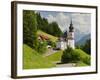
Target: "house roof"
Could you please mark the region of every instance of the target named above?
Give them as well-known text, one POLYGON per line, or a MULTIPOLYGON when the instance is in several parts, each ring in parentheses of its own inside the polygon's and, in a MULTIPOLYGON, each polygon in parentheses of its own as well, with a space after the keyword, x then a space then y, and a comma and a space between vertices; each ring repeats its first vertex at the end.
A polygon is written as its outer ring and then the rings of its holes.
POLYGON ((51 39, 46 36, 41 34, 38 36, 43 40, 48 40, 51 39))

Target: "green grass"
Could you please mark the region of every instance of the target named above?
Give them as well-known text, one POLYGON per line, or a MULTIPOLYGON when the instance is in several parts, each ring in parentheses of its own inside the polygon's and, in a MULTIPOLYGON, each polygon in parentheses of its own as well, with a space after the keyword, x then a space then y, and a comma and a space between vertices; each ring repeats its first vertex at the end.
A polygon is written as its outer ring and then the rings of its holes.
POLYGON ((90 65, 91 59, 90 55, 87 54, 87 53, 80 49, 76 49, 74 50, 76 54, 77 53, 79 56, 81 61, 86 64, 90 65))
MULTIPOLYGON (((57 65, 53 62, 60 61, 61 61, 61 57, 63 53, 63 51, 61 50, 57 52, 55 52, 55 53, 45 57, 42 56, 44 55, 41 55, 36 51, 25 44, 23 46, 24 51, 23 49, 24 52, 23 53, 24 58, 23 56, 23 69, 31 69, 46 68, 51 68, 56 66, 57 65)), ((89 65, 85 63, 85 59, 86 61, 89 57, 90 59, 90 56, 80 49, 75 49, 75 52, 80 56, 81 60, 82 61, 77 61, 76 66, 86 66, 89 65)))
POLYGON ((75 49, 74 51, 82 57, 80 58, 90 57, 87 53, 80 49, 75 49))
POLYGON ((45 59, 49 59, 48 60, 53 62, 54 61, 61 61, 61 58, 63 51, 59 50, 61 51, 55 52, 55 53, 45 57, 47 58, 45 59))
POLYGON ((48 39, 49 37, 51 41, 56 42, 58 38, 52 35, 46 33, 40 30, 38 30, 37 33, 38 35, 42 34, 43 35, 48 36, 48 39))
POLYGON ((83 63, 84 62, 80 61, 76 63, 76 66, 81 66, 79 67, 83 66, 87 66, 87 64, 83 63))
POLYGON ((24 49, 23 52, 24 50, 23 54, 24 58, 23 56, 23 69, 29 69, 42 68, 48 68, 53 67, 56 65, 52 64, 53 63, 47 60, 48 59, 41 57, 43 56, 37 53, 39 52, 37 52, 25 44, 23 46, 24 49))

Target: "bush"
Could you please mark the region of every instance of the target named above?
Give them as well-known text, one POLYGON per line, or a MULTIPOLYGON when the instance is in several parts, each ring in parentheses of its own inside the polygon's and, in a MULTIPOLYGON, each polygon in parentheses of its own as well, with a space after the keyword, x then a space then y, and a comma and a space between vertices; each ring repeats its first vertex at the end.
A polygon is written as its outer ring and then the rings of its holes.
POLYGON ((38 44, 37 52, 41 53, 39 54, 44 54, 46 52, 47 48, 47 43, 44 41, 40 42, 38 44))
POLYGON ((79 61, 81 61, 86 64, 89 65, 90 65, 90 59, 91 59, 89 55, 80 49, 77 49, 73 50, 72 48, 68 47, 67 49, 63 51, 63 54, 61 60, 62 63, 68 63, 75 62, 75 63, 79 61))
POLYGON ((53 47, 53 48, 56 47, 56 43, 51 41, 52 40, 48 40, 47 43, 49 45, 53 47))
POLYGON ((73 49, 69 47, 67 49, 63 51, 63 56, 62 54, 61 62, 64 63, 75 62, 79 60, 80 60, 80 58, 78 54, 75 54, 73 49))

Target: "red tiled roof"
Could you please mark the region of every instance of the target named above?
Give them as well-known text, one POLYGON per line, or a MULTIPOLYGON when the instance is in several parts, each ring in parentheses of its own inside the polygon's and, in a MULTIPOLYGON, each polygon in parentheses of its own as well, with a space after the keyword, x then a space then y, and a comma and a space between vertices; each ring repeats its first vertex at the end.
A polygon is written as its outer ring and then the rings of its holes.
POLYGON ((49 40, 49 38, 47 36, 43 35, 39 35, 39 37, 43 40, 49 40))

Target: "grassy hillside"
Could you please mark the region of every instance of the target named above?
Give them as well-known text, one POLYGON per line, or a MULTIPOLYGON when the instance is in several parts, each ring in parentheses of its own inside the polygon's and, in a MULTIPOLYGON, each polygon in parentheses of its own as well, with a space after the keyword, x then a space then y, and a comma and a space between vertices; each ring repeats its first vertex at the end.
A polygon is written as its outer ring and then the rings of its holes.
POLYGON ((79 54, 82 58, 86 57, 90 57, 89 56, 87 53, 80 49, 75 49, 74 51, 79 54))
POLYGON ((59 52, 55 52, 55 53, 48 56, 46 56, 46 60, 47 59, 50 61, 61 61, 61 58, 63 51, 57 51, 59 52))
MULTIPOLYGON (((49 68, 54 67, 57 65, 53 62, 61 61, 61 57, 63 53, 63 51, 59 50, 61 51, 55 52, 55 53, 45 57, 42 56, 44 55, 41 55, 36 51, 25 44, 23 46, 23 52, 24 50, 23 54, 24 58, 23 56, 23 69, 29 69, 44 68, 49 68)), ((74 50, 76 55, 77 53, 80 57, 80 62, 79 60, 76 64, 76 66, 85 66, 89 65, 90 61, 90 56, 80 49, 76 49, 74 50)))
POLYGON ((90 65, 91 59, 90 55, 87 54, 87 53, 80 49, 75 49, 75 51, 74 49, 75 53, 79 55, 81 61, 86 64, 90 65))
POLYGON ((46 33, 40 30, 38 30, 37 33, 39 36, 41 34, 49 37, 51 40, 52 41, 54 42, 57 41, 58 38, 49 34, 46 33))
POLYGON ((56 66, 53 64, 48 60, 42 57, 43 56, 39 54, 34 50, 25 44, 23 46, 24 49, 23 52, 24 50, 23 54, 24 58, 23 56, 23 67, 24 69, 28 69, 41 68, 48 68, 56 66))
POLYGON ((84 66, 89 66, 81 61, 80 61, 76 63, 76 66, 81 66, 79 67, 84 66))

